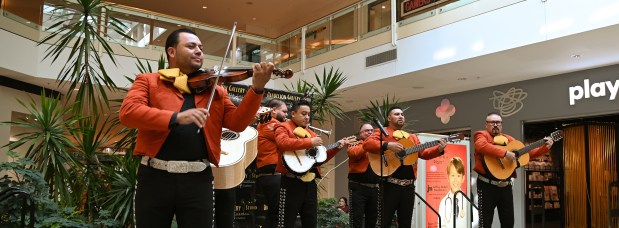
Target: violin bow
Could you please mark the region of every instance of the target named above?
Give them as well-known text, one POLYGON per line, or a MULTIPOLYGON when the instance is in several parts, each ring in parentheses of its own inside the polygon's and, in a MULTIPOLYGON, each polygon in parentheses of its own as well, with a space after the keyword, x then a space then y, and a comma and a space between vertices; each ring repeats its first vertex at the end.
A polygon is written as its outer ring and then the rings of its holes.
MULTIPOLYGON (((230 46, 236 30, 237 24, 237 22, 234 22, 233 26, 226 49, 216 76, 215 81, 212 86, 210 95, 208 103, 206 107, 208 113, 209 112, 210 114, 210 109, 214 96, 215 91, 218 84, 219 79, 223 70, 223 65, 226 58, 230 49, 230 46)), ((201 129, 198 129, 197 133, 201 133, 200 132, 201 129)))

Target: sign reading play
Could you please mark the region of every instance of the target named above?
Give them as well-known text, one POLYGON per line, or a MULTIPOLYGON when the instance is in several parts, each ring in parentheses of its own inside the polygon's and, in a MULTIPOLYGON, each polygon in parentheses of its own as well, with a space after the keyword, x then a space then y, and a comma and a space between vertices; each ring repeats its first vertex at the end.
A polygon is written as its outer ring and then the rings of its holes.
POLYGON ((619 90, 619 79, 614 82, 610 81, 600 82, 590 84, 589 79, 585 79, 582 86, 575 86, 569 87, 569 93, 570 105, 574 105, 577 100, 583 99, 587 99, 591 97, 604 97, 610 95, 609 100, 615 100, 617 93, 619 90))

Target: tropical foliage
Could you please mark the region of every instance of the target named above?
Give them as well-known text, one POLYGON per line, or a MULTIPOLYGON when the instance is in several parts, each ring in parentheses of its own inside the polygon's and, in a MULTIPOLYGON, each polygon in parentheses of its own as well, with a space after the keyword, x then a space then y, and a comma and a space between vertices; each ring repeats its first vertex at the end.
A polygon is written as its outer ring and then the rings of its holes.
POLYGON ((318 200, 318 204, 317 223, 318 227, 335 227, 342 228, 349 227, 349 215, 341 211, 334 207, 337 203, 338 199, 334 198, 322 198, 318 200))
POLYGON ((307 96, 312 97, 312 119, 322 124, 327 121, 332 116, 338 119, 342 119, 345 117, 341 106, 336 100, 340 97, 340 91, 337 90, 349 79, 338 69, 334 70, 332 66, 327 72, 327 68, 325 67, 321 76, 319 76, 315 71, 314 75, 316 83, 313 84, 304 79, 300 79, 295 83, 284 87, 289 91, 305 94, 307 96))
MULTIPOLYGON (((359 118, 360 122, 365 123, 373 123, 373 118, 377 118, 384 126, 388 125, 387 121, 388 111, 393 107, 398 107, 402 108, 402 111, 406 111, 409 107, 403 107, 399 100, 393 94, 390 98, 388 94, 387 96, 382 98, 382 100, 378 100, 370 101, 370 106, 366 106, 366 109, 359 111, 359 118)), ((407 126, 411 127, 413 120, 407 119, 405 127, 407 126)))

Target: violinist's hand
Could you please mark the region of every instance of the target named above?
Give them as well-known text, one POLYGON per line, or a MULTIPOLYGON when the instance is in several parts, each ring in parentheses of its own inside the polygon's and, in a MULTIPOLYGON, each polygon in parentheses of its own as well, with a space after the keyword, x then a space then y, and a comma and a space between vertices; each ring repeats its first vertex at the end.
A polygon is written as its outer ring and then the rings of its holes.
POLYGON ((315 138, 311 138, 312 146, 317 146, 322 145, 323 142, 321 138, 319 137, 313 137, 315 138))
POLYGON ((204 108, 194 108, 178 113, 175 122, 181 125, 189 124, 193 123, 195 124, 200 128, 204 127, 205 122, 209 116, 209 112, 204 108))
POLYGON ((253 65, 253 69, 252 88, 257 92, 263 91, 264 88, 266 84, 271 78, 272 72, 274 68, 274 67, 273 63, 269 62, 268 63, 264 62, 260 62, 262 63, 257 63, 253 65))

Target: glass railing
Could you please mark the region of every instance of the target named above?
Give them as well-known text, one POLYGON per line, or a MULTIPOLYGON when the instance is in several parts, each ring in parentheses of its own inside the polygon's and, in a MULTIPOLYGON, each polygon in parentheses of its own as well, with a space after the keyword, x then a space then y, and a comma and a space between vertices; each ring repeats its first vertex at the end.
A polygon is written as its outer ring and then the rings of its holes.
MULTIPOLYGON (((305 33, 301 34, 303 29, 298 29, 275 39, 266 38, 240 32, 235 37, 236 41, 229 54, 229 60, 236 59, 236 64, 247 65, 258 62, 267 61, 273 62, 279 67, 284 67, 301 61, 302 49, 307 59, 330 51, 391 30, 392 2, 395 2, 397 25, 401 26, 418 21, 478 0, 365 0, 334 13, 305 26, 305 33)), ((223 57, 231 31, 199 23, 117 5, 110 8, 106 15, 113 17, 126 26, 123 35, 111 29, 105 29, 110 41, 125 45, 164 51, 165 41, 170 32, 182 27, 191 28, 197 33, 204 45, 205 59, 219 60, 223 57)), ((77 5, 68 1, 62 1, 64 8, 60 11, 57 6, 58 0, 46 0, 43 4, 41 13, 42 19, 41 31, 47 31, 56 22, 55 18, 62 16, 65 25, 78 19, 79 14, 76 9, 77 5)), ((5 17, 24 21, 8 12, 3 12, 5 17)), ((21 23, 38 26, 38 22, 26 22, 21 23)))

